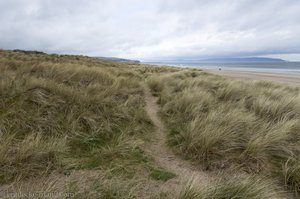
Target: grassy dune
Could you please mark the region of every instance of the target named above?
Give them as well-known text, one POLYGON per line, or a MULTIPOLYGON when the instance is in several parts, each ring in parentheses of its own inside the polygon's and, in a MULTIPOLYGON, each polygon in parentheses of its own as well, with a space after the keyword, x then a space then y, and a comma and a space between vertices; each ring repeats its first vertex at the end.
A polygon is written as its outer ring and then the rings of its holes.
MULTIPOLYGON (((66 190, 78 192, 83 191, 83 187, 79 185, 76 189, 71 189, 71 184, 78 184, 82 180, 63 182, 63 179, 71 179, 79 172, 83 172, 82 176, 88 176, 91 171, 97 170, 106 173, 102 177, 105 181, 96 188, 91 185, 86 193, 97 192, 94 198, 110 198, 109 195, 120 194, 124 198, 129 198, 133 195, 139 195, 130 191, 134 187, 131 182, 137 186, 144 181, 150 181, 147 176, 157 176, 152 172, 163 171, 152 162, 150 157, 145 156, 142 147, 144 138, 154 128, 144 110, 143 88, 140 86, 147 69, 138 65, 117 63, 80 56, 64 56, 2 51, 0 57, 0 185, 10 185, 10 191, 22 190, 28 182, 37 181, 42 178, 51 188, 50 190, 56 190, 63 184, 66 190), (123 187, 126 183, 130 188, 123 187)), ((40 191, 40 183, 35 183, 36 187, 30 187, 30 190, 40 191)), ((89 181, 96 181, 99 174, 95 173, 89 181)))
POLYGON ((147 81, 154 94, 160 97, 161 113, 169 129, 169 145, 180 154, 202 165, 204 169, 209 170, 239 171, 255 175, 267 176, 293 192, 300 192, 300 186, 300 96, 299 88, 294 88, 262 81, 250 82, 236 81, 194 70, 183 70, 178 72, 154 75, 147 81))
POLYGON ((300 106, 299 89, 266 82, 251 82, 235 81, 202 72, 198 70, 167 67, 155 67, 144 65, 112 62, 83 56, 57 55, 4 51, 0 52, 0 189, 12 192, 57 191, 75 193, 74 198, 178 198, 182 199, 195 198, 280 198, 297 196, 300 188, 300 106), (162 118, 167 127, 168 143, 175 152, 194 163, 211 174, 213 180, 206 182, 207 186, 198 186, 197 180, 187 182, 186 186, 175 184, 180 191, 174 197, 174 189, 164 190, 159 188, 170 183, 170 179, 177 178, 175 174, 158 165, 145 150, 154 130, 153 124, 146 113, 143 86, 146 80, 154 95, 159 97, 162 118))

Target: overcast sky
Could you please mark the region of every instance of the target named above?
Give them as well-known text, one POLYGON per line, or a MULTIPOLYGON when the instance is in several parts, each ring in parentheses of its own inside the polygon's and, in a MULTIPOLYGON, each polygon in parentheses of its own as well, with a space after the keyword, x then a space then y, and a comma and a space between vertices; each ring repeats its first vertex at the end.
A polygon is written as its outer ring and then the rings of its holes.
POLYGON ((112 56, 144 60, 150 60, 184 58, 222 57, 229 56, 264 56, 277 57, 292 60, 300 60, 300 0, 295 0, 0 0, 0 49, 27 49, 44 51, 54 53, 82 54, 94 56, 112 56))

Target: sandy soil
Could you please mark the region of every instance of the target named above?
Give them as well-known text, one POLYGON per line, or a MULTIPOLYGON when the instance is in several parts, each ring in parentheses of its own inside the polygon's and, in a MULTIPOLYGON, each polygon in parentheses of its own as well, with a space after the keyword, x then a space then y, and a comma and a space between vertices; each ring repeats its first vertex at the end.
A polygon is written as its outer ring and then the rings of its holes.
POLYGON ((247 71, 225 70, 220 70, 222 71, 215 70, 211 70, 205 69, 205 71, 219 75, 230 77, 237 79, 256 80, 265 80, 278 82, 288 84, 294 86, 300 86, 300 75, 298 74, 291 74, 285 73, 287 74, 279 73, 257 72, 247 71))

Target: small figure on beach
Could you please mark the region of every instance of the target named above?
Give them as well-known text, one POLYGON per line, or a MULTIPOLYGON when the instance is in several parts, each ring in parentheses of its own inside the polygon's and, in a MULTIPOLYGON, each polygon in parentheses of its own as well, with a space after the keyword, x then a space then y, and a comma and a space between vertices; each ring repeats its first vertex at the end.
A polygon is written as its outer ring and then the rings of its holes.
POLYGON ((219 69, 220 72, 222 70, 220 66, 219 69))

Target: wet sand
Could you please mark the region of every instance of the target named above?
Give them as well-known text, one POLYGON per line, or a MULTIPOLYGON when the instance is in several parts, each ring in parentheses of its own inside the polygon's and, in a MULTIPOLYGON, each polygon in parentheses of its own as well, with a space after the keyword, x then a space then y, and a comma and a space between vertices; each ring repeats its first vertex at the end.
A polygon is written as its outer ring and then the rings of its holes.
POLYGON ((203 71, 205 71, 219 75, 230 77, 236 79, 255 80, 264 80, 278 82, 288 84, 294 86, 300 86, 300 74, 279 73, 263 72, 244 71, 230 70, 220 70, 222 71, 216 70, 210 70, 206 69, 203 71))

